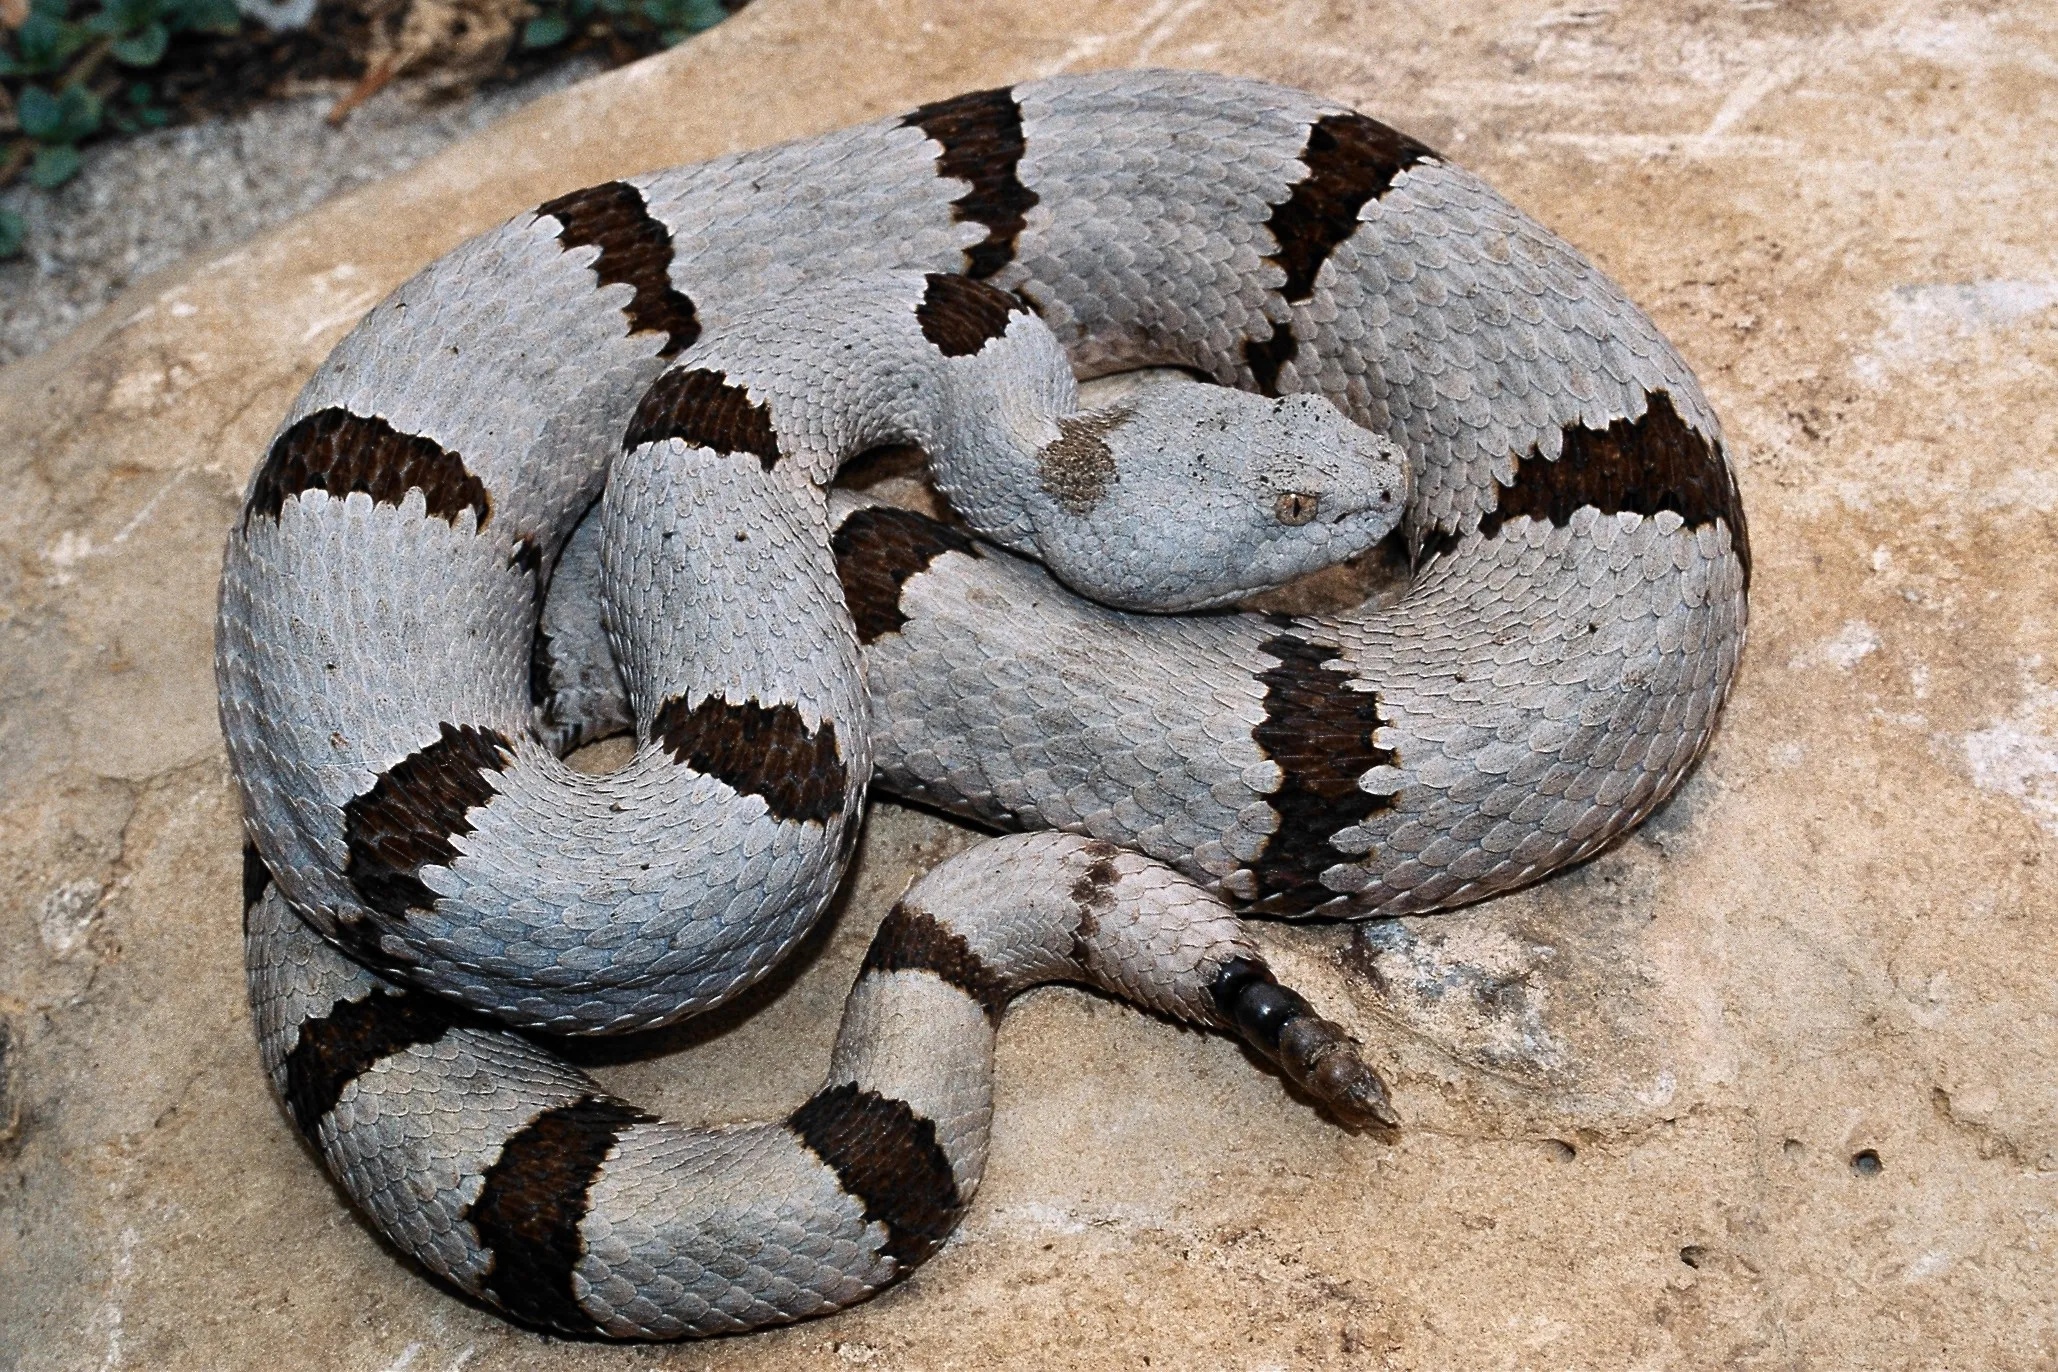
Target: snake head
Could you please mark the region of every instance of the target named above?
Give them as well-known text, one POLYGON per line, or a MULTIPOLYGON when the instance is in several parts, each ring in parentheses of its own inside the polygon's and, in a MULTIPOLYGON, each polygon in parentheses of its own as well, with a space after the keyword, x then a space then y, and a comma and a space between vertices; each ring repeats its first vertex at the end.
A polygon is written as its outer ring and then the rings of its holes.
POLYGON ((1078 592, 1118 608, 1172 613, 1222 606, 1368 551, 1399 524, 1410 488, 1406 459, 1391 442, 1354 424, 1324 398, 1304 394, 1274 399, 1181 380, 1144 385, 1112 404, 1058 420, 1059 436, 1037 455, 1043 499, 1033 515, 1035 550, 1054 575, 1078 592))

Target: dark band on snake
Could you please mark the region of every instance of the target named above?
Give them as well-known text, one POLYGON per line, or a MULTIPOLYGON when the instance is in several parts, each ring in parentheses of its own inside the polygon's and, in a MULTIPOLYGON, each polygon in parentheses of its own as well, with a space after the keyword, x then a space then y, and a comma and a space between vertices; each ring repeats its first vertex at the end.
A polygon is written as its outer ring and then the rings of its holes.
POLYGON ((1009 999, 1004 982, 975 954, 962 936, 942 925, 927 912, 901 901, 895 904, 875 934, 862 965, 861 973, 926 970, 978 1001, 989 1017, 997 1020, 1009 999))
POLYGON ((1736 482, 1717 445, 1685 424, 1668 394, 1661 390, 1648 393, 1645 414, 1635 419, 1617 419, 1601 430, 1574 425, 1563 428, 1561 451, 1555 460, 1546 460, 1534 452, 1518 460, 1512 486, 1496 487, 1497 507, 1481 516, 1479 530, 1482 537, 1494 537, 1506 520, 1526 515, 1564 528, 1578 508, 1593 506, 1606 516, 1625 511, 1650 516, 1665 510, 1678 514, 1690 529, 1721 521, 1727 526, 1748 587, 1751 565, 1748 535, 1736 482))
POLYGON ((986 239, 965 250, 966 275, 977 280, 992 276, 1014 258, 1017 236, 1025 229, 1025 214, 1040 198, 1020 182, 1016 170, 1025 150, 1021 110, 1009 88, 973 92, 920 107, 903 117, 902 124, 917 127, 943 147, 936 164, 939 175, 969 181, 971 190, 951 204, 955 220, 979 223, 989 229, 986 239))
POLYGON ((1253 908, 1267 913, 1302 914, 1340 894, 1321 884, 1322 872, 1347 859, 1329 840, 1333 834, 1392 804, 1392 798, 1366 793, 1358 781, 1371 767, 1396 764, 1396 754, 1375 744, 1374 733, 1381 725, 1376 694, 1351 688, 1353 676, 1346 668, 1328 665, 1338 652, 1288 632, 1259 644, 1261 652, 1280 660, 1257 676, 1266 687, 1265 719, 1253 732, 1253 738, 1284 774, 1270 802, 1279 815, 1279 826, 1250 867, 1258 886, 1253 908))
POLYGON ((920 1117, 905 1103, 847 1083, 822 1089, 788 1119, 788 1125, 807 1147, 834 1171, 844 1189, 863 1203, 865 1221, 884 1223, 890 1235, 882 1251, 906 1269, 924 1260, 945 1242, 962 1206, 950 1162, 937 1141, 934 1123, 920 1117))
POLYGON ((565 249, 594 245, 601 249, 592 266, 600 285, 629 284, 635 293, 623 309, 632 333, 657 332, 667 336, 659 356, 671 357, 696 342, 701 331, 694 302, 672 285, 669 274, 674 249, 669 229, 649 213, 642 192, 627 183, 615 181, 579 190, 542 204, 536 213, 557 218, 565 225, 558 237, 565 249))
POLYGON ((1011 315, 1028 311, 1019 298, 968 277, 933 272, 927 275, 924 295, 915 312, 924 337, 949 357, 978 355, 986 343, 1005 334, 1011 315))
POLYGON ((839 580, 861 644, 868 644, 897 631, 908 621, 899 604, 902 585, 947 551, 978 559, 984 555, 966 534, 920 514, 882 505, 854 511, 836 530, 831 539, 839 580))
POLYGON ((421 490, 430 516, 453 524, 463 509, 473 510, 477 529, 485 528, 492 510, 486 488, 458 456, 428 438, 399 432, 386 420, 332 407, 316 411, 293 424, 274 441, 253 486, 243 525, 255 516, 279 517, 285 500, 306 490, 321 490, 339 501, 352 493, 365 493, 376 504, 399 508, 410 490, 421 490))
MULTIPOLYGON (((1279 295, 1290 304, 1311 297, 1317 275, 1335 248, 1355 232, 1363 205, 1384 195, 1402 170, 1437 156, 1430 148, 1383 124, 1353 111, 1324 116, 1312 124, 1301 160, 1309 170, 1267 220, 1277 248, 1265 258, 1287 273, 1279 295)), ((1288 320, 1274 319, 1270 338, 1245 342, 1245 360, 1260 391, 1276 395, 1280 369, 1297 354, 1299 345, 1288 320)))
POLYGON ((297 1043, 285 1060, 285 1100, 301 1132, 312 1141, 320 1121, 336 1104, 346 1087, 383 1060, 410 1047, 437 1041, 455 1021, 448 1006, 424 994, 378 990, 362 999, 338 1001, 325 1016, 300 1025, 297 1043))
POLYGON ((753 700, 737 704, 711 695, 689 709, 682 698, 673 698, 658 710, 652 722, 652 736, 678 761, 728 784, 740 793, 760 796, 775 819, 799 822, 822 822, 842 812, 848 780, 831 720, 809 731, 796 707, 782 702, 768 708, 753 700))
POLYGON ((573 1334, 596 1332, 593 1319, 580 1307, 573 1288, 573 1273, 585 1251, 579 1227, 589 1208, 591 1187, 625 1130, 655 1117, 611 1097, 593 1095, 546 1112, 508 1139, 495 1162, 486 1171, 479 1195, 465 1213, 492 1259, 483 1289, 518 1319, 573 1334))
POLYGON ((346 877, 369 907, 398 919, 410 908, 431 908, 436 896, 417 876, 423 866, 450 864, 459 854, 450 839, 473 832, 466 813, 497 795, 484 774, 503 771, 513 759, 513 745, 504 735, 489 729, 443 723, 439 740, 405 758, 378 778, 372 788, 345 804, 346 877))
POLYGON ((654 382, 638 405, 624 436, 624 450, 672 438, 722 454, 745 453, 757 456, 765 470, 770 470, 781 456, 768 405, 752 401, 744 388, 730 384, 722 372, 706 369, 687 369, 667 373, 654 382))

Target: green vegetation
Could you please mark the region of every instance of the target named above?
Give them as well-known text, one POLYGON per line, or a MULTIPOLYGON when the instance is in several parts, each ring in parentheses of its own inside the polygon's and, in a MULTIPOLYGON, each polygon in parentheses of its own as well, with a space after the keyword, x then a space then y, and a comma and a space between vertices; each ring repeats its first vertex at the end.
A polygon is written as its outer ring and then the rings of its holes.
MULTIPOLYGON (((237 32, 242 20, 231 0, 98 0, 86 5, 64 0, 33 0, 20 27, 0 35, 0 134, 9 136, 0 152, 0 186, 26 171, 30 183, 47 190, 60 186, 79 171, 81 144, 103 134, 159 127, 170 121, 170 112, 157 101, 154 83, 138 77, 163 60, 175 34, 237 32)), ((0 210, 0 259, 13 256, 21 250, 23 227, 20 216, 0 210)))
POLYGON ((32 184, 48 189, 62 184, 78 171, 80 145, 103 132, 128 132, 167 124, 171 113, 156 101, 155 85, 137 77, 163 60, 173 36, 184 33, 235 33, 242 22, 232 0, 98 0, 88 7, 63 0, 31 0, 28 16, 18 29, 0 38, 0 86, 12 107, 13 136, 0 160, 9 180, 25 167, 32 184))
MULTIPOLYGON (((0 0, 0 188, 24 177, 37 188, 54 189, 78 174, 81 146, 99 138, 160 127, 196 112, 176 99, 178 67, 204 69, 225 43, 259 53, 271 32, 240 14, 233 0, 25 0, 0 0)), ((616 63, 672 45, 725 19, 743 0, 528 0, 531 13, 507 71, 534 70, 574 51, 600 50, 616 63)), ((22 252, 25 227, 21 216, 0 208, 0 261, 22 252)), ((322 0, 324 14, 362 32, 363 18, 351 0, 322 0)), ((307 73, 288 57, 286 65, 307 73)))
POLYGON ((539 12, 525 24, 520 40, 523 49, 534 50, 554 48, 577 36, 614 37, 669 47, 720 22, 734 6, 726 6, 719 0, 542 0, 534 6, 539 12))

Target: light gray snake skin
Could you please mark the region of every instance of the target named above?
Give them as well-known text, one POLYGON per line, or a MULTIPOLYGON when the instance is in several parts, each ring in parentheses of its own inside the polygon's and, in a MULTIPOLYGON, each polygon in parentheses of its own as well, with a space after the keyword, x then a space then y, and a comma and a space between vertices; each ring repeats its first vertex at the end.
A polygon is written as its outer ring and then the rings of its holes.
POLYGON ((1062 78, 945 100, 892 120, 566 195, 454 250, 375 307, 307 383, 260 467, 226 555, 217 646, 222 720, 246 806, 248 975, 264 1063, 290 1112, 366 1216, 435 1275, 529 1323, 572 1334, 651 1338, 728 1332, 837 1310, 895 1281, 940 1246, 978 1183, 986 1150, 993 1028, 1010 995, 1045 980, 1081 980, 1170 1016, 1237 1032, 1345 1122, 1394 1122, 1380 1086, 1341 1033, 1268 972, 1231 911, 1353 917, 1434 911, 1512 889, 1595 852, 1649 814, 1706 746, 1745 636, 1749 544, 1717 422, 1686 364, 1611 281, 1477 180, 1406 136, 1312 95, 1219 76, 1148 70, 1062 78), (512 1030, 606 1034, 676 1022, 752 985, 811 928, 839 884, 869 782, 1005 831, 920 880, 882 925, 849 1002, 826 1086, 782 1122, 695 1130, 652 1119, 512 1030), (1391 529, 1415 576, 1397 604, 1327 616, 1138 613, 1217 605, 1375 546, 1391 529), (826 487, 847 458, 890 444, 923 447, 964 528, 826 487), (1156 384, 1084 409, 1074 378, 1169 366, 1218 385, 1156 384), (631 728, 640 746, 621 770, 589 776, 558 760, 582 740, 631 728))

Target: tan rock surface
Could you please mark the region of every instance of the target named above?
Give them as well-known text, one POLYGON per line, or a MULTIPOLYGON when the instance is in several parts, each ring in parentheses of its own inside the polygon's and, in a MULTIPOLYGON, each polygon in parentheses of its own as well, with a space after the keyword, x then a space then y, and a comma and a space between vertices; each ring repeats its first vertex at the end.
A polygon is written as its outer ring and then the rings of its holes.
MULTIPOLYGON (((414 170, 138 292, 55 350, 0 373, 0 1277, 0 1367, 57 1368, 1000 1367, 2047 1367, 2058 1354, 2058 625, 2049 594, 2058 576, 2058 14, 2028 5, 1664 5, 1087 3, 766 0, 669 56, 571 89, 414 170), (216 728, 209 650, 220 541, 255 457, 304 375, 351 321, 404 275, 465 235, 574 185, 842 124, 952 91, 1067 69, 1153 62, 1257 74, 1342 96, 1466 161, 1613 271, 1695 361, 1735 438, 1757 554, 1752 646, 1717 746, 1677 799, 1627 844, 1533 893, 1437 920, 1277 933, 1278 957, 1390 1067, 1409 1128, 1391 1140, 1342 1133, 1226 1044, 1066 990, 1030 997, 1003 1032, 993 1167, 958 1237, 905 1287, 838 1319, 714 1345, 632 1350, 554 1343, 458 1302, 403 1265, 350 1216, 265 1092, 242 1004, 235 807, 216 728)), ((875 815, 855 898, 761 1010, 679 1038, 676 1055, 604 1066, 614 1084, 686 1117, 734 1118, 791 1108, 818 1082, 838 1004, 872 924, 908 874, 966 839, 948 824, 889 808, 875 815)))

